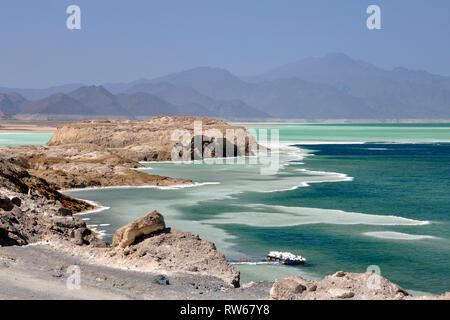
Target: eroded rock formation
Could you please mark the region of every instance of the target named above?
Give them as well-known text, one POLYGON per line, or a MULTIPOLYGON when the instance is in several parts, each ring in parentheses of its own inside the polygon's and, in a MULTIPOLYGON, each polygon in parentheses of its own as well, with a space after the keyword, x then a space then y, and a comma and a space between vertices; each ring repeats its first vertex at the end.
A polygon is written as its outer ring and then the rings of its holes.
MULTIPOLYGON (((165 161, 174 160, 172 154, 178 145, 183 144, 189 151, 189 155, 184 155, 184 160, 204 157, 219 156, 214 153, 218 151, 224 156, 231 155, 235 156, 244 155, 250 155, 259 147, 255 139, 242 127, 230 125, 220 120, 197 117, 181 117, 159 116, 145 121, 119 120, 90 120, 61 125, 49 141, 47 146, 57 146, 84 143, 82 144, 90 144, 106 148, 112 152, 125 158, 137 161, 165 161), (223 152, 224 147, 229 150, 223 152), (199 144, 194 146, 195 142, 199 144)), ((181 155, 184 150, 180 148, 181 155)))
POLYGON ((117 230, 114 236, 113 247, 109 253, 108 261, 122 265, 133 266, 137 269, 152 269, 179 272, 190 272, 214 276, 235 287, 239 287, 240 272, 227 262, 225 256, 218 251, 213 243, 191 233, 173 229, 165 228, 164 218, 159 212, 153 211, 123 227, 117 230))

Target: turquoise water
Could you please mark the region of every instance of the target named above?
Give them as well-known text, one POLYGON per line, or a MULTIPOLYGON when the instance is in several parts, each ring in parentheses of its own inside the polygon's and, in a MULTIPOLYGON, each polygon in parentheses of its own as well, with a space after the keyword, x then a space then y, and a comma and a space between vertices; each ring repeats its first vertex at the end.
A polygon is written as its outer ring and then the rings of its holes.
POLYGON ((29 145, 42 145, 46 143, 50 139, 52 135, 51 133, 0 133, 0 146, 6 146, 29 145))
MULTIPOLYGON (((146 163, 145 172, 192 179, 199 184, 188 188, 120 188, 74 191, 66 192, 72 196, 97 202, 110 209, 81 216, 90 225, 100 231, 108 241, 116 229, 155 208, 164 214, 167 225, 196 233, 214 242, 230 261, 246 262, 235 266, 241 270, 243 282, 253 280, 270 280, 295 273, 311 279, 317 279, 339 270, 363 272, 371 265, 379 266, 382 275, 410 290, 435 293, 440 293, 450 289, 450 125, 328 125, 256 124, 261 127, 278 128, 282 147, 278 153, 279 171, 263 174, 261 169, 278 162, 269 157, 231 159, 228 163, 209 161, 178 164, 168 163, 146 163), (289 251, 306 257, 309 261, 303 266, 255 265, 271 250, 289 251)), ((253 130, 255 124, 247 124, 253 130)))

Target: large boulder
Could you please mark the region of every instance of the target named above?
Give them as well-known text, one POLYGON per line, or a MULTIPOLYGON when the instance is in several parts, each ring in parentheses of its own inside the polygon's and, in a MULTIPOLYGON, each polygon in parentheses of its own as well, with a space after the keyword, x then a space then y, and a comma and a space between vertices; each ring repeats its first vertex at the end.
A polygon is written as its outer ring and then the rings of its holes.
POLYGON ((289 276, 291 277, 277 279, 271 289, 270 294, 271 299, 278 300, 296 300, 305 290, 309 290, 307 286, 308 282, 300 277, 294 276, 289 276))
POLYGON ((163 216, 157 211, 153 211, 148 213, 144 216, 137 219, 133 221, 127 225, 117 230, 114 235, 112 245, 115 247, 119 246, 124 248, 134 243, 137 238, 154 233, 160 231, 164 230, 166 228, 163 216))

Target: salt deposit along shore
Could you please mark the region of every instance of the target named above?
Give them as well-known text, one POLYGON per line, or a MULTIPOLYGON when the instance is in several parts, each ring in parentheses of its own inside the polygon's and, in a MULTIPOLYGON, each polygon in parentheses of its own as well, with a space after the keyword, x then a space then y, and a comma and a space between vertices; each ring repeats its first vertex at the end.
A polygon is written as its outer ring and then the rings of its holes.
MULTIPOLYGON (((379 286, 367 286, 371 274, 355 274, 339 272, 320 281, 308 281, 296 276, 271 282, 240 284, 239 273, 216 248, 214 244, 195 234, 173 229, 165 224, 164 213, 152 211, 116 231, 112 244, 105 243, 95 231, 74 214, 97 209, 95 205, 63 195, 57 190, 75 188, 134 185, 149 185, 166 186, 193 183, 187 180, 150 175, 133 169, 141 167, 138 161, 165 160, 172 146, 165 140, 173 128, 188 127, 194 120, 203 122, 205 128, 217 126, 221 131, 232 127, 221 121, 187 117, 155 117, 146 122, 126 121, 87 121, 61 126, 48 145, 41 147, 1 147, 0 171, 0 298, 5 299, 416 299, 401 288, 383 278, 378 281, 379 286), (75 266, 80 272, 79 290, 70 286, 75 266)), ((249 155, 252 151, 245 145, 236 155, 249 155)), ((449 294, 426 299, 449 299, 449 294)))

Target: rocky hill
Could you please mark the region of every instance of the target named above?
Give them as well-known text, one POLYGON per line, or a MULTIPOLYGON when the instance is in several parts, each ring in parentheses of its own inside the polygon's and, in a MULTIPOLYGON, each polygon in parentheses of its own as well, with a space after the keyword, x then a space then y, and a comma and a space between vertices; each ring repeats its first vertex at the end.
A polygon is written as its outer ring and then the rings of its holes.
POLYGON ((247 133, 244 127, 232 126, 220 120, 196 117, 180 117, 158 116, 145 121, 117 120, 94 120, 71 123, 60 126, 48 143, 48 147, 78 144, 88 144, 110 149, 110 152, 122 157, 136 161, 163 161, 172 160, 172 152, 177 151, 184 160, 191 160, 215 155, 214 150, 226 148, 233 156, 250 155, 258 148, 255 138, 247 133), (180 134, 176 133, 185 130, 191 137, 178 150, 177 146, 182 140, 180 134), (229 141, 226 134, 228 129, 237 135, 233 140, 229 141), (194 123, 200 124, 202 128, 200 132, 194 132, 194 123), (198 147, 194 145, 195 139, 200 139, 201 141, 198 147), (221 137, 212 137, 213 129, 221 137), (187 148, 190 154, 182 154, 187 148), (206 154, 210 147, 210 155, 206 154), (240 140, 243 144, 237 144, 240 140))

